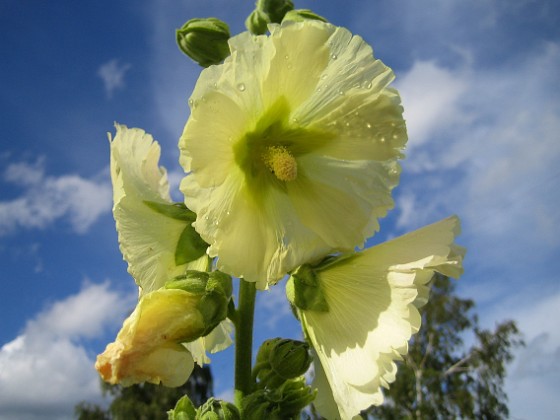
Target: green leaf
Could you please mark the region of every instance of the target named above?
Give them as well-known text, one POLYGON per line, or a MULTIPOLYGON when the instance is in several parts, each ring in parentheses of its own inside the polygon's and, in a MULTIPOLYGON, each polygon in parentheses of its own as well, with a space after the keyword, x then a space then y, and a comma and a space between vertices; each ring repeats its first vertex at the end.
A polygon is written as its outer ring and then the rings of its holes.
POLYGON ((196 214, 190 210, 182 203, 178 203, 168 204, 164 203, 145 200, 144 202, 148 207, 157 212, 171 218, 178 220, 190 222, 193 223, 196 219, 196 214))
POLYGON ((178 241, 175 254, 175 264, 178 265, 186 264, 199 258, 205 254, 208 247, 208 244, 202 240, 200 236, 191 225, 187 225, 181 234, 178 241))

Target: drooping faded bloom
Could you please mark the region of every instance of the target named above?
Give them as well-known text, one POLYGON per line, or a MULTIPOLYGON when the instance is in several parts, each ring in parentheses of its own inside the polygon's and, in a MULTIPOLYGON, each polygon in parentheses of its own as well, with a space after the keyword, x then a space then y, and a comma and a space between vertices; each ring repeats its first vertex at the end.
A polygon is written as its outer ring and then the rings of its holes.
MULTIPOLYGON (((113 211, 121 250, 124 258, 128 263, 128 270, 135 280, 140 290, 140 296, 160 289, 170 280, 188 270, 208 271, 210 262, 205 252, 207 246, 198 236, 192 227, 195 216, 188 209, 174 205, 169 195, 169 185, 165 168, 159 166, 160 146, 151 136, 143 130, 116 124, 116 134, 114 138, 110 137, 111 159, 111 172, 114 202, 113 211)), ((232 343, 230 335, 232 328, 231 321, 226 319, 217 326, 213 332, 206 336, 185 344, 198 364, 209 363, 209 359, 206 355, 206 351, 214 352, 222 350, 232 343)))
POLYGON ((181 185, 187 206, 197 214, 194 228, 209 245, 208 254, 218 258, 218 268, 265 288, 301 264, 316 260, 333 251, 351 251, 378 230, 378 221, 393 205, 391 190, 398 182, 400 170, 397 161, 406 142, 406 133, 398 92, 387 87, 393 79, 393 72, 373 56, 371 46, 345 30, 316 20, 270 26, 271 36, 253 36, 246 32, 230 39, 231 56, 222 64, 203 70, 190 100, 191 114, 179 143, 181 164, 188 173, 181 185))
POLYGON ((457 278, 462 272, 462 261, 465 250, 452 242, 459 231, 459 220, 452 217, 358 253, 328 260, 316 267, 305 266, 290 277, 287 289, 289 299, 296 307, 306 336, 316 353, 314 386, 319 390, 314 403, 320 414, 330 419, 351 419, 372 404, 379 405, 383 400, 382 387, 387 387, 395 380, 396 366, 394 362, 408 352, 408 341, 420 328, 421 318, 417 308, 425 304, 428 298, 430 280, 435 272, 457 278))
POLYGON ((193 356, 180 342, 195 340, 205 328, 204 317, 197 308, 201 297, 181 290, 171 290, 161 289, 143 295, 134 311, 124 323, 114 342, 109 344, 104 352, 97 357, 96 368, 104 380, 113 384, 119 383, 125 386, 143 382, 148 382, 173 387, 182 385, 188 378, 194 366, 193 356))

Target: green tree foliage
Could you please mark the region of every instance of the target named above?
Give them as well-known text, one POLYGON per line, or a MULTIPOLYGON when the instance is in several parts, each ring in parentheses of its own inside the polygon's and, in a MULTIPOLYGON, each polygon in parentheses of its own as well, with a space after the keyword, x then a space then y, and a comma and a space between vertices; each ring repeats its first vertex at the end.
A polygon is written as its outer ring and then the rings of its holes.
POLYGON ((93 404, 82 402, 75 407, 75 417, 79 420, 126 420, 130 419, 143 420, 167 420, 167 411, 174 408, 177 401, 186 394, 197 407, 213 395, 213 382, 209 367, 200 368, 195 364, 195 368, 189 379, 183 386, 176 388, 169 388, 148 383, 126 387, 102 383, 103 394, 112 396, 113 400, 107 410, 93 404))
POLYGON ((494 331, 484 330, 479 327, 472 300, 462 299, 454 295, 455 284, 446 277, 437 274, 433 280, 430 302, 422 309, 422 328, 410 342, 408 354, 400 364, 396 380, 385 393, 386 401, 383 406, 370 408, 363 416, 368 418, 389 419, 503 419, 508 417, 507 396, 503 389, 506 366, 513 358, 513 349, 524 344, 514 321, 505 321, 498 324, 494 331), (473 345, 466 349, 464 341, 472 331, 474 335, 473 345))

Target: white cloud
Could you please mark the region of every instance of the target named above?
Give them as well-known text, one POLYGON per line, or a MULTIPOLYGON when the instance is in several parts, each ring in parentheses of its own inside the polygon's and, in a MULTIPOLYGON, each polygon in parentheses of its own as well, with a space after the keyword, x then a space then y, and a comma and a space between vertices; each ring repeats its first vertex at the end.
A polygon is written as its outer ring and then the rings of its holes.
POLYGON ((97 75, 102 79, 107 97, 110 99, 116 90, 122 90, 125 86, 124 78, 126 73, 130 68, 130 64, 125 63, 121 64, 118 59, 113 59, 108 62, 100 66, 98 70, 97 75))
POLYGON ((0 201, 0 236, 8 234, 19 228, 44 228, 59 219, 67 217, 74 231, 78 233, 84 233, 103 214, 110 211, 112 195, 110 183, 104 181, 98 182, 75 175, 64 175, 56 177, 46 175, 43 166, 43 161, 39 160, 35 164, 21 163, 16 163, 8 165, 4 172, 4 181, 12 184, 19 188, 21 192, 17 197, 10 200, 0 201))
POLYGON ((82 340, 100 337, 108 327, 113 328, 123 320, 125 311, 131 308, 135 297, 127 297, 110 289, 108 283, 101 284, 85 284, 79 293, 53 304, 30 321, 22 334, 0 348, 0 418, 5 419, 37 418, 46 419, 72 418, 73 408, 79 401, 102 402, 98 376, 93 366, 94 362, 93 357, 86 348, 82 340))
POLYGON ((429 140, 438 131, 449 127, 459 115, 457 111, 457 102, 466 89, 466 82, 463 77, 458 77, 450 71, 437 66, 434 62, 426 62, 420 61, 415 63, 411 70, 400 79, 397 83, 403 102, 404 110, 404 116, 407 122, 407 128, 410 139, 408 145, 408 149, 422 144, 429 140))

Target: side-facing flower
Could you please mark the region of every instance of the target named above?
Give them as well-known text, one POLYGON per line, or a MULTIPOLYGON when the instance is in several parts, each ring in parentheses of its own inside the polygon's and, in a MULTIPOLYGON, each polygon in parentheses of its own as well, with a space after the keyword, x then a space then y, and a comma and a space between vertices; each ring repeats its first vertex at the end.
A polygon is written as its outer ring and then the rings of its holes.
POLYGON ((169 186, 165 168, 159 166, 160 146, 151 136, 143 130, 116 124, 116 134, 114 138, 110 137, 111 159, 111 175, 113 186, 113 213, 116 223, 120 248, 124 258, 128 263, 128 270, 140 288, 140 294, 160 289, 169 280, 189 269, 203 269, 207 265, 206 246, 199 238, 191 258, 184 258, 179 247, 184 237, 187 243, 197 240, 191 225, 196 216, 187 209, 174 206, 169 193, 169 186))
POLYGON ((115 341, 108 345, 104 353, 98 356, 96 367, 105 381, 126 385, 146 381, 154 383, 162 383, 167 386, 179 386, 186 381, 193 367, 192 353, 181 343, 189 343, 208 335, 226 318, 232 290, 230 276, 216 271, 211 273, 195 271, 189 271, 182 278, 167 283, 165 287, 142 295, 136 309, 125 322, 115 341))
POLYGON ((203 70, 189 101, 191 114, 179 143, 181 164, 188 173, 181 185, 187 206, 198 215, 193 227, 210 246, 208 252, 211 257, 217 256, 219 269, 257 284, 261 289, 277 281, 294 268, 335 251, 351 251, 378 230, 378 221, 393 205, 391 190, 398 182, 400 168, 397 161, 406 142, 406 132, 398 93, 387 86, 394 79, 392 71, 373 56, 371 47, 345 29, 315 20, 270 25, 271 36, 254 36, 244 33, 230 39, 231 56, 222 64, 203 70))
POLYGON ((408 352, 408 341, 420 328, 421 319, 418 308, 427 302, 429 291, 429 283, 435 272, 457 278, 462 272, 462 261, 465 250, 454 244, 454 238, 459 232, 459 221, 455 216, 441 221, 361 252, 327 260, 316 267, 308 267, 293 274, 288 283, 287 291, 289 300, 296 306, 306 336, 316 352, 314 384, 319 392, 314 403, 321 414, 329 419, 351 419, 369 406, 382 404, 383 399, 381 387, 386 387, 395 380, 396 366, 394 362, 408 352))
POLYGON ((148 382, 173 387, 182 385, 188 378, 193 369, 194 363, 191 353, 180 343, 198 338, 205 327, 203 315, 196 309, 201 297, 176 288, 175 290, 160 289, 143 295, 134 311, 124 323, 114 342, 109 344, 104 352, 97 357, 96 368, 104 380, 113 384, 119 383, 125 386, 143 382, 148 382))
MULTIPOLYGON (((143 130, 116 124, 116 134, 113 139, 110 135, 111 161, 111 173, 114 203, 113 210, 121 251, 128 264, 128 270, 135 280, 140 289, 140 296, 162 288, 166 282, 190 269, 204 271, 209 269, 210 261, 205 252, 207 247, 194 230, 192 223, 195 219, 194 213, 183 206, 176 206, 170 198, 169 185, 165 168, 159 166, 160 146, 151 136, 143 130)), ((201 365, 210 361, 206 355, 206 351, 214 352, 222 350, 231 344, 231 322, 226 319, 221 323, 208 335, 184 345, 190 350, 196 362, 201 365)))

